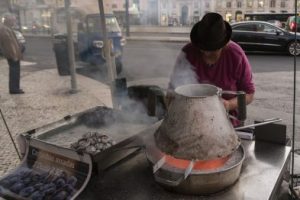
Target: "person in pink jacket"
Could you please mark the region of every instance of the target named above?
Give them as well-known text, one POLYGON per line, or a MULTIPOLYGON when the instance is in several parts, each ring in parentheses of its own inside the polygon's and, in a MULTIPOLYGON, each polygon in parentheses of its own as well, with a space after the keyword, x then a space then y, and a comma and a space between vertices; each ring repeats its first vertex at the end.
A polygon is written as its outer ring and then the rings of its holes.
MULTIPOLYGON (((232 32, 231 27, 228 22, 224 21, 221 15, 217 13, 208 13, 197 23, 193 27, 190 34, 191 42, 185 45, 182 49, 176 61, 174 69, 170 79, 169 86, 170 93, 177 87, 185 84, 204 83, 214 85, 226 91, 244 91, 246 94, 246 103, 248 104, 253 101, 255 90, 255 86, 253 80, 251 66, 244 52, 238 44, 230 40, 232 32)), ((225 107, 233 116, 237 116, 237 112, 236 110, 238 106, 236 96, 229 95, 227 96, 223 96, 223 102, 225 107)), ((233 121, 233 125, 237 126, 239 121, 233 121)))
POLYGON ((20 61, 22 58, 21 48, 20 47, 18 41, 14 32, 12 28, 15 24, 16 20, 15 16, 11 15, 5 15, 3 24, 0 24, 0 47, 3 55, 7 60, 9 67, 9 90, 10 94, 23 94, 24 92, 20 87, 20 61))

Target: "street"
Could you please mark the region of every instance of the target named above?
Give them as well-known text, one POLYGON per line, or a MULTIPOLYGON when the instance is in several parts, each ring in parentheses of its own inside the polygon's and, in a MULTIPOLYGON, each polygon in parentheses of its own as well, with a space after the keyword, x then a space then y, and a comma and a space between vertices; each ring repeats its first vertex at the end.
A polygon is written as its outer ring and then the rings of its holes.
MULTIPOLYGON (((169 42, 141 41, 128 41, 124 49, 123 59, 124 67, 124 72, 122 75, 126 77, 129 81, 157 77, 168 77, 172 70, 176 57, 185 43, 179 42, 175 43, 169 42)), ((37 65, 27 67, 26 70, 32 70, 36 71, 56 67, 55 57, 53 49, 52 40, 48 37, 27 37, 26 52, 23 60, 37 63, 37 65)), ((284 54, 266 53, 246 53, 252 66, 254 73, 270 72, 291 71, 293 70, 293 57, 284 54)), ((300 61, 298 57, 297 61, 300 61)))
MULTIPOLYGON (((154 77, 160 76, 161 77, 168 77, 168 76, 172 69, 176 58, 180 50, 186 43, 169 43, 149 42, 133 41, 128 43, 125 49, 124 54, 124 63, 127 77, 131 79, 138 79, 154 77)), ((293 70, 293 57, 287 55, 281 54, 259 53, 247 53, 249 60, 252 65, 254 73, 269 72, 289 71, 293 70)), ((299 62, 300 60, 298 57, 297 61, 299 62)))

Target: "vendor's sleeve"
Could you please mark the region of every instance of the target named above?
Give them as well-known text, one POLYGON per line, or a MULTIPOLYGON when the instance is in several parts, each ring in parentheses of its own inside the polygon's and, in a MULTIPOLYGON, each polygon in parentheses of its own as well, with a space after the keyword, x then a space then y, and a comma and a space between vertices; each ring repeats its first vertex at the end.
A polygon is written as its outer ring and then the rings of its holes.
POLYGON ((253 75, 252 71, 251 66, 245 54, 243 53, 239 68, 239 72, 236 74, 239 74, 239 77, 237 85, 238 90, 240 90, 245 92, 248 94, 253 94, 255 91, 255 86, 253 80, 253 75))
POLYGON ((169 89, 174 90, 176 87, 187 84, 193 84, 198 83, 197 78, 195 73, 194 68, 189 62, 186 58, 186 56, 184 52, 181 52, 178 56, 172 73, 170 79, 169 85, 169 89))

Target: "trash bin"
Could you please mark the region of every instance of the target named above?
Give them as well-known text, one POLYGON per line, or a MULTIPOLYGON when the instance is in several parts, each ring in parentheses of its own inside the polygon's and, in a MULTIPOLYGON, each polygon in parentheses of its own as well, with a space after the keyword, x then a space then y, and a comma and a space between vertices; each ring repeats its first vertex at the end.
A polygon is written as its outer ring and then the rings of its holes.
MULTIPOLYGON (((165 115, 167 110, 167 106, 165 100, 165 95, 163 91, 159 86, 153 85, 132 85, 134 86, 129 86, 127 91, 128 93, 128 97, 133 100, 136 100, 137 102, 141 102, 145 107, 147 111, 149 116, 156 116, 159 120, 163 118, 164 118, 165 115)), ((126 110, 126 106, 122 109, 126 110)))
POLYGON ((68 50, 67 39, 67 35, 65 34, 56 34, 58 35, 54 35, 53 46, 53 47, 55 54, 57 67, 59 75, 63 76, 66 75, 70 75, 70 68, 68 50))

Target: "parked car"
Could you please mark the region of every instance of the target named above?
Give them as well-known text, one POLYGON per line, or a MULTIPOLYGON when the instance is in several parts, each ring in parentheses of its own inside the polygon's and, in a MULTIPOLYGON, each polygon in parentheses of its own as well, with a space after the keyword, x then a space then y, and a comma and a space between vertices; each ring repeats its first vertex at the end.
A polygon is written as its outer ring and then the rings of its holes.
MULTIPOLYGON (((93 65, 99 65, 99 66, 103 65, 106 61, 104 57, 104 51, 103 49, 104 45, 103 36, 101 32, 101 25, 100 18, 99 14, 88 14, 85 18, 85 23, 78 23, 78 32, 76 52, 78 52, 78 56, 79 60, 85 62, 89 63, 93 65)), ((123 48, 126 43, 126 39, 122 35, 122 33, 117 20, 113 14, 106 14, 105 16, 107 32, 107 37, 112 40, 112 52, 114 52, 115 58, 116 70, 118 74, 122 71, 123 66, 122 62, 123 48)))
POLYGON ((14 30, 14 32, 19 43, 22 53, 24 53, 26 48, 26 41, 22 33, 16 30, 14 30))
POLYGON ((232 28, 232 40, 237 43, 246 51, 267 51, 286 52, 292 55, 297 54, 295 55, 300 55, 300 35, 297 35, 297 42, 293 41, 295 36, 294 33, 281 28, 277 27, 270 23, 261 21, 246 21, 242 22, 231 24, 232 28), (296 51, 294 50, 296 45, 296 51))
POLYGON ((292 31, 294 32, 296 28, 296 22, 297 24, 297 32, 300 32, 300 16, 297 16, 297 18, 295 21, 295 16, 292 16, 288 17, 285 28, 287 29, 285 30, 292 31))
MULTIPOLYGON (((21 50, 22 53, 24 53, 26 48, 26 41, 22 33, 16 30, 14 30, 14 32, 19 43, 21 50)), ((0 55, 2 55, 1 48, 0 50, 0 55)))

